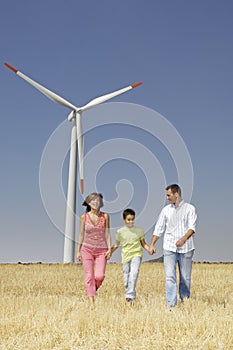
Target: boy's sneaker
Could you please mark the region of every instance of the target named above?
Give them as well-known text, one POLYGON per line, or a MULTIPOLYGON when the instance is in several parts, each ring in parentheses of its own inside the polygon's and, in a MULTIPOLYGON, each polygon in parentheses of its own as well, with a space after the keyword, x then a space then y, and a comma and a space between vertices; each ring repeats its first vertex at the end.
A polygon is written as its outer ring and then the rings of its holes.
POLYGON ((134 300, 130 298, 126 298, 127 303, 128 302, 132 302, 134 300))

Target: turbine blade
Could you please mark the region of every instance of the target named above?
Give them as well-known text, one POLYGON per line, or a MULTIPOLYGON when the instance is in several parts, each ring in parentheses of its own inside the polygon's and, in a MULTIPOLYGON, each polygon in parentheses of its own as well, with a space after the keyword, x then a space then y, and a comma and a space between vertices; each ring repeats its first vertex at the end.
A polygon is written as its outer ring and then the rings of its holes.
POLYGON ((78 150, 79 166, 80 187, 80 191, 83 195, 84 191, 84 165, 83 167, 84 159, 84 138, 82 129, 81 118, 81 113, 76 113, 76 117, 77 133, 78 150))
POLYGON ((137 82, 139 83, 134 84, 116 91, 102 96, 96 98, 92 100, 87 104, 80 108, 80 109, 82 112, 86 110, 104 102, 115 97, 128 91, 142 84, 142 82, 137 82))
POLYGON ((72 110, 77 110, 80 108, 78 108, 58 95, 49 90, 30 78, 25 75, 18 70, 7 63, 5 61, 4 65, 10 69, 19 76, 33 86, 51 100, 72 110))

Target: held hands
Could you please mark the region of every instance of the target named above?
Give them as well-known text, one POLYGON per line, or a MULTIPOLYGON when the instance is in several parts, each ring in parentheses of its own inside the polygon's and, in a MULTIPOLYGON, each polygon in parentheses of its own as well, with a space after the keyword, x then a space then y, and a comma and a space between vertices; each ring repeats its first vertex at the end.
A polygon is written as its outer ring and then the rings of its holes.
POLYGON ((108 250, 105 255, 107 260, 109 260, 111 258, 112 252, 111 248, 109 249, 108 250))
POLYGON ((152 245, 150 245, 149 248, 148 253, 149 251, 150 255, 154 255, 152 254, 156 253, 156 248, 152 245))

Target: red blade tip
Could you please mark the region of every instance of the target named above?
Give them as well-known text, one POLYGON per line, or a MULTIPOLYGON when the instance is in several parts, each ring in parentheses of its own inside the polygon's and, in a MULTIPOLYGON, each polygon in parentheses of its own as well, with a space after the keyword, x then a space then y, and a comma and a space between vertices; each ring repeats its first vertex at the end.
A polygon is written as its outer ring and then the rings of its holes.
POLYGON ((134 88, 142 84, 142 82, 137 82, 139 83, 136 83, 130 86, 133 88, 134 88))
POLYGON ((4 65, 10 69, 15 73, 16 73, 18 72, 19 71, 7 63, 5 62, 4 61, 4 65))
POLYGON ((84 192, 84 180, 82 179, 80 179, 80 190, 83 195, 84 192))

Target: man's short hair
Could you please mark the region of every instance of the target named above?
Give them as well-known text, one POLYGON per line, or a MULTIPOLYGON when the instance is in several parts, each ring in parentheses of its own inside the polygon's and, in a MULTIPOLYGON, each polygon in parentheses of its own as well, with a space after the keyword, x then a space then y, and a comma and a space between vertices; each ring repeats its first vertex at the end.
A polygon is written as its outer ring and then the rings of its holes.
POLYGON ((173 194, 176 193, 178 193, 181 197, 181 189, 179 185, 175 184, 172 184, 168 186, 167 185, 166 190, 169 190, 170 189, 173 194))

